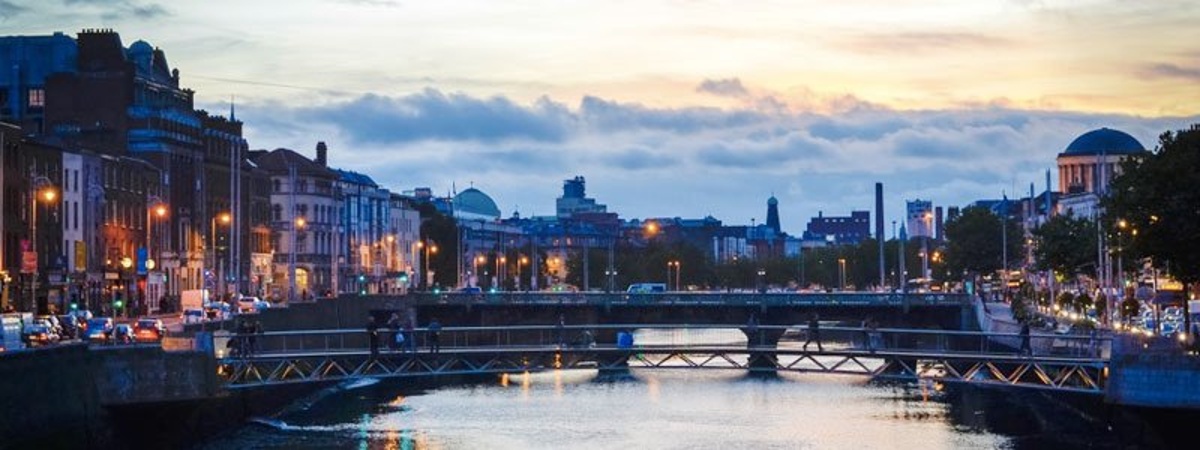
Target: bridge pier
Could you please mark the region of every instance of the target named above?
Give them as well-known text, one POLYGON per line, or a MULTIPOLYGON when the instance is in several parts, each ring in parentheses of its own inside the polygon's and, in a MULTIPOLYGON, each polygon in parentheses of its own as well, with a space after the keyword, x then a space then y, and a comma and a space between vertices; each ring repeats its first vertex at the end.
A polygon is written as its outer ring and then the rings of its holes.
POLYGON ((741 328, 742 333, 747 336, 748 366, 751 371, 758 372, 768 371, 773 372, 778 368, 778 360, 776 352, 779 341, 783 335, 785 330, 779 329, 762 329, 756 328, 741 328))

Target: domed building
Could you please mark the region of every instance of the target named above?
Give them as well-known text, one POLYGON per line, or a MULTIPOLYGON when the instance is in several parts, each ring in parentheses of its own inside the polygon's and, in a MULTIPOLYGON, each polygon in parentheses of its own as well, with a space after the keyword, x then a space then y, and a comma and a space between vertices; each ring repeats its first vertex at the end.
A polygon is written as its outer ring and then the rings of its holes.
POLYGON ((1083 134, 1073 140, 1057 158, 1057 164, 1059 172, 1059 189, 1062 194, 1058 207, 1060 213, 1081 217, 1090 217, 1096 213, 1100 197, 1107 189, 1108 184, 1121 173, 1120 163, 1126 158, 1147 152, 1138 140, 1124 132, 1108 128, 1100 128, 1083 134))
POLYGON ((1057 158, 1059 173, 1059 190, 1065 194, 1102 192, 1109 182, 1120 173, 1119 163, 1129 156, 1147 152, 1143 145, 1130 135, 1121 131, 1107 128, 1100 128, 1083 134, 1073 140, 1057 158))
POLYGON ((471 187, 455 195, 453 199, 453 216, 460 219, 492 221, 498 219, 501 213, 495 202, 488 195, 473 187, 471 187))

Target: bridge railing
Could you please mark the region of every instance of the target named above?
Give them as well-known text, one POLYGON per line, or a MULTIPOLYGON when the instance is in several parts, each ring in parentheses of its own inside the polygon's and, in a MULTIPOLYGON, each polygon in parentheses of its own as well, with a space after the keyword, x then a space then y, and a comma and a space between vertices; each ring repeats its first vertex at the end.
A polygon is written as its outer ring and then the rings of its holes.
POLYGON ((598 305, 682 305, 809 306, 831 306, 835 305, 895 307, 910 306, 961 306, 969 304, 970 298, 967 294, 941 293, 908 294, 894 293, 843 292, 835 293, 758 293, 736 292, 678 292, 633 294, 627 293, 597 293, 508 292, 486 293, 449 293, 411 293, 406 296, 407 300, 415 304, 485 305, 490 304, 559 304, 598 305))
MULTIPOLYGON (((636 347, 647 351, 656 348, 761 348, 765 351, 798 351, 813 333, 804 326, 764 325, 751 329, 742 324, 696 325, 607 324, 603 325, 534 325, 487 327, 445 327, 438 333, 441 351, 476 349, 561 347, 571 349, 595 347, 610 348, 616 345, 615 337, 619 331, 637 331, 636 347)), ((1021 353, 1021 349, 996 344, 996 336, 1020 343, 1020 334, 918 329, 880 329, 822 326, 819 330, 820 347, 826 351, 875 351, 979 355, 983 354, 1010 355, 1021 353)), ((227 340, 215 342, 219 356, 257 355, 310 353, 315 354, 360 353, 369 349, 369 337, 365 330, 331 329, 270 332, 251 335, 233 335, 227 340)), ((1054 356, 1095 359, 1109 354, 1112 340, 1108 337, 1068 336, 1034 333, 1029 338, 1034 349, 1051 348, 1050 352, 1036 350, 1034 356, 1054 356), (1044 340, 1055 344, 1049 346, 1037 345, 1044 340)), ((377 335, 379 352, 430 351, 433 336, 427 328, 417 328, 407 335, 404 344, 395 344, 394 336, 402 330, 380 328, 377 335)), ((818 350, 814 339, 807 350, 818 350)))

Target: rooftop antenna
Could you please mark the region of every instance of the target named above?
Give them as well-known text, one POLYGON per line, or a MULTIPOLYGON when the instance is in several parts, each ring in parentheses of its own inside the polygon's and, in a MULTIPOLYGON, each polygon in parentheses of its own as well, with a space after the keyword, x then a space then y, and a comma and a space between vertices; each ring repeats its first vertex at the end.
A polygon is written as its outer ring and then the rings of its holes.
POLYGON ((236 121, 235 110, 235 102, 234 95, 230 94, 230 116, 229 118, 231 122, 236 121))

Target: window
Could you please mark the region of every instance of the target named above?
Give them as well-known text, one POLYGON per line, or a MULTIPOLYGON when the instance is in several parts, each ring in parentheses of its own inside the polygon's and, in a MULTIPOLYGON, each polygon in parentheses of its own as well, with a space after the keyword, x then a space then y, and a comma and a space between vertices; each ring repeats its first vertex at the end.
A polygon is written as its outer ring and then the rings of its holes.
POLYGON ((73 207, 74 211, 72 213, 74 217, 73 228, 78 231, 79 227, 79 202, 74 202, 73 207))
POLYGON ((280 180, 274 178, 273 182, 273 186, 274 192, 280 192, 281 188, 281 185, 280 180))
POLYGON ((45 93, 43 89, 37 88, 32 88, 28 90, 28 108, 41 108, 45 106, 45 93))
POLYGON ((274 221, 282 221, 282 206, 279 204, 274 204, 272 208, 273 212, 274 221))

